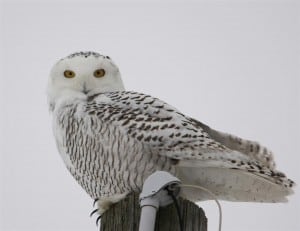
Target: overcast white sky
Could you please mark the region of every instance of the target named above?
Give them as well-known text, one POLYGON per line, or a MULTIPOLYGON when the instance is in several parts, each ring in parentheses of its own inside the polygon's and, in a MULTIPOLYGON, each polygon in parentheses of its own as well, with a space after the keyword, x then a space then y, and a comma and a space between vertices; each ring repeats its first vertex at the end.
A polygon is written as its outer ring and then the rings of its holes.
MULTIPOLYGON (((2 2, 1 11, 1 108, 0 230, 6 231, 37 230, 57 231, 96 230, 95 221, 88 216, 92 209, 92 201, 68 173, 56 149, 51 128, 51 120, 47 107, 45 91, 49 69, 59 59, 75 51, 94 50, 110 56, 119 66, 127 89, 148 93, 162 99, 175 106, 183 112, 198 119, 214 128, 259 141, 274 151, 279 168, 299 184, 300 180, 300 129, 299 32, 300 26, 298 1, 245 0, 235 1, 217 0, 205 1, 82 1, 20 1, 13 0, 2 2)), ((259 204, 222 202, 224 217, 223 231, 271 230, 300 231, 300 200, 299 191, 296 187, 296 195, 292 196, 288 204, 259 204)), ((199 203, 205 210, 208 217, 209 230, 217 230, 217 209, 214 202, 199 203)))

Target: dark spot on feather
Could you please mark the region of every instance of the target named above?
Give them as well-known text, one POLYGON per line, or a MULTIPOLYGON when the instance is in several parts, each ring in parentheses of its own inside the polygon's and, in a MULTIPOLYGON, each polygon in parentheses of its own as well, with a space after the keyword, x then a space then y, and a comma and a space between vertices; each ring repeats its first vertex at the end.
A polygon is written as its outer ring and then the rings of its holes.
POLYGON ((122 123, 122 126, 126 125, 131 121, 129 120, 124 120, 126 121, 122 123))
POLYGON ((98 96, 103 93, 98 93, 90 96, 88 96, 87 101, 89 101, 89 102, 93 100, 98 96))
POLYGON ((151 140, 151 136, 148 136, 148 137, 143 140, 147 142, 151 140))
POLYGON ((143 130, 145 126, 145 123, 141 123, 143 124, 139 127, 138 128, 138 129, 143 130))
POLYGON ((141 135, 136 138, 140 141, 143 137, 144 137, 142 133, 141 135))
POLYGON ((151 140, 155 141, 159 138, 156 136, 155 136, 151 138, 153 139, 151 140))
POLYGON ((156 101, 154 100, 146 103, 143 104, 149 104, 150 105, 154 103, 156 101))
POLYGON ((134 128, 138 125, 135 123, 134 123, 130 125, 129 128, 134 128))
POLYGON ((151 131, 156 130, 160 127, 157 125, 158 126, 154 126, 151 130, 151 131))
POLYGON ((134 96, 136 97, 132 97, 131 99, 137 99, 141 96, 134 96))
POLYGON ((141 117, 137 118, 134 120, 138 122, 140 121, 142 121, 145 120, 141 117))
POLYGON ((194 132, 199 132, 195 129, 192 129, 187 127, 186 129, 187 129, 194 132))
POLYGON ((150 129, 151 127, 151 125, 147 125, 144 129, 146 131, 150 129))
POLYGON ((164 129, 168 127, 168 124, 164 124, 161 128, 162 129, 164 129))
POLYGON ((143 101, 148 97, 150 96, 145 96, 141 98, 135 101, 141 102, 143 101))
POLYGON ((260 170, 262 170, 262 167, 260 165, 256 165, 256 167, 260 170))

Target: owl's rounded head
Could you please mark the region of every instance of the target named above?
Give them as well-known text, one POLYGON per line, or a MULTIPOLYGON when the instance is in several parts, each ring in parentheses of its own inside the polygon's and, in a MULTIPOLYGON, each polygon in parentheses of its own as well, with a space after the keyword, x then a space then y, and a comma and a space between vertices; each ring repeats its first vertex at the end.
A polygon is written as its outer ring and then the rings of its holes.
POLYGON ((114 63, 108 56, 103 56, 98 53, 88 51, 90 52, 80 52, 74 53, 60 60, 55 64, 50 73, 50 78, 48 84, 48 98, 51 108, 60 97, 86 97, 89 95, 97 93, 115 91, 120 91, 124 90, 124 86, 121 77, 118 67, 114 63))

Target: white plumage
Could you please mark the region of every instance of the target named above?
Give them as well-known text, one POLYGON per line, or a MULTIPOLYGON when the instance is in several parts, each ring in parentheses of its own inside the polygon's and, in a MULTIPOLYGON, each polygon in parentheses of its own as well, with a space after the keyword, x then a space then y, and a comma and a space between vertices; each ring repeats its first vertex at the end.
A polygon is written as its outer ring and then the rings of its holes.
MULTIPOLYGON (((286 201, 286 196, 292 193, 294 182, 290 180, 282 173, 276 170, 272 153, 264 147, 255 142, 249 141, 211 129, 202 123, 183 114, 173 107, 158 99, 141 93, 125 91, 118 68, 109 57, 92 52, 78 52, 60 60, 52 69, 48 86, 48 96, 50 108, 53 114, 54 133, 59 151, 67 167, 73 176, 92 198, 98 200, 99 212, 104 212, 110 205, 125 197, 130 192, 140 190, 146 177, 157 170, 169 171, 179 177, 183 183, 200 185, 212 191, 220 199, 235 201, 281 202, 286 201)), ((194 189, 184 189, 183 196, 191 200, 203 200, 210 199, 207 194, 194 189)))

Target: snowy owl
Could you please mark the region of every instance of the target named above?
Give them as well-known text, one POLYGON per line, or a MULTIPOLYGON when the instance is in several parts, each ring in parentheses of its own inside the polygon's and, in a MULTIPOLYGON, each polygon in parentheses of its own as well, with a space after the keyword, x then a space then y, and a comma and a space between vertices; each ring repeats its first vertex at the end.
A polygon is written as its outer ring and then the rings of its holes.
MULTIPOLYGON (((53 128, 58 150, 65 164, 72 175, 83 188, 98 203, 98 211, 101 215, 112 204, 122 199, 131 192, 141 190, 144 181, 149 175, 158 170, 167 171, 175 175, 185 184, 199 185, 206 188, 215 194, 218 199, 233 201, 274 202, 285 202, 288 195, 292 193, 294 182, 286 177, 282 172, 276 170, 272 153, 266 148, 253 141, 245 140, 232 135, 217 131, 198 121, 186 115, 163 101, 146 94, 125 90, 118 67, 108 56, 104 56, 94 52, 76 52, 58 61, 51 70, 48 86, 48 99, 50 110, 53 115, 53 128)), ((183 189, 182 196, 193 201, 210 199, 209 195, 198 190, 190 189, 183 189)))

